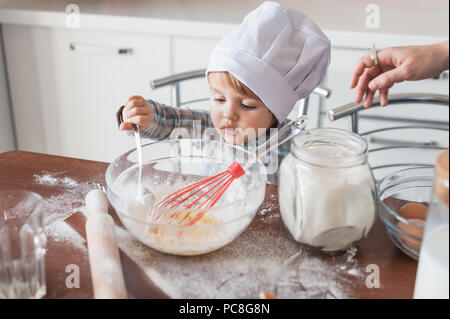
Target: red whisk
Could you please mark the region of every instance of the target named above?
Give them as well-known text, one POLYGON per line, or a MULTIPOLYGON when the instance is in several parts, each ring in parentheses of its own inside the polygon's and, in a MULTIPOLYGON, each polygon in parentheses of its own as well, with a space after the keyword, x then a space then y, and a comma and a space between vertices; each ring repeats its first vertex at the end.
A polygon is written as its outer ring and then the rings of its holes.
MULTIPOLYGON (((159 213, 152 221, 157 221, 162 218, 175 219, 183 212, 179 210, 171 213, 170 209, 182 208, 185 209, 199 209, 195 217, 186 226, 192 225, 199 221, 209 208, 213 207, 235 179, 237 179, 244 175, 249 166, 248 164, 242 167, 236 160, 223 172, 190 185, 166 196, 156 203, 154 207, 159 213)), ((263 156, 275 148, 291 139, 304 130, 306 126, 306 117, 302 116, 298 118, 290 121, 282 127, 257 149, 258 158, 263 156)), ((179 222, 180 224, 188 218, 192 212, 187 211, 179 222)))

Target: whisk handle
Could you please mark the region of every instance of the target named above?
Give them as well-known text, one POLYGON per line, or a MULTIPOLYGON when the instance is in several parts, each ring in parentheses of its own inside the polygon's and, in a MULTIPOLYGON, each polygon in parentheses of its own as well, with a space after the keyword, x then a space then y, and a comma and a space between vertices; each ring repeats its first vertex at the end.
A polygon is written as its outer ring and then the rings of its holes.
POLYGON ((293 120, 291 120, 273 134, 271 134, 270 138, 263 144, 257 149, 257 154, 258 158, 260 158, 274 149, 295 137, 296 135, 305 130, 307 123, 307 116, 301 116, 293 120))
POLYGON ((235 161, 228 167, 228 171, 232 174, 233 178, 237 179, 238 178, 245 174, 245 171, 240 164, 236 161, 235 161))

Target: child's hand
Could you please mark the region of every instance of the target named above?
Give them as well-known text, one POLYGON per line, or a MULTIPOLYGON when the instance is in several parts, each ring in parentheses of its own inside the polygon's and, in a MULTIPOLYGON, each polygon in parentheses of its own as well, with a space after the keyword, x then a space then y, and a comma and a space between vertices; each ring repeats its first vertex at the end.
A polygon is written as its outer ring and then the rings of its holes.
POLYGON ((141 96, 131 96, 126 103, 122 113, 123 118, 123 122, 120 126, 120 130, 124 130, 135 131, 135 124, 139 125, 139 130, 142 131, 146 129, 151 124, 153 116, 152 108, 148 102, 141 96))

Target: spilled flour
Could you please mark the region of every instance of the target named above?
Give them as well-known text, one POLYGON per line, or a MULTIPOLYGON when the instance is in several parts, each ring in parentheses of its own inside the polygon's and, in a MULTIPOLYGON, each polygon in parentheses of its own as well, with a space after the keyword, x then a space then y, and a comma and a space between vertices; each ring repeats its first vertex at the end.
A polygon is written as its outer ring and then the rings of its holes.
POLYGON ((74 180, 68 177, 60 178, 53 176, 50 174, 39 175, 35 174, 34 176, 35 178, 35 182, 42 184, 60 186, 62 185, 71 187, 75 187, 79 184, 74 180))
POLYGON ((344 253, 324 256, 304 249, 290 237, 289 233, 283 227, 275 197, 266 201, 256 215, 255 220, 237 239, 220 250, 204 255, 188 257, 172 256, 155 251, 136 240, 129 232, 116 225, 116 232, 119 248, 141 267, 153 282, 172 298, 257 298, 263 290, 281 298, 351 298, 358 282, 364 283, 363 275, 356 259, 357 249, 353 247, 344 253))
POLYGON ((85 244, 86 240, 80 235, 69 225, 63 221, 57 221, 45 226, 45 232, 47 236, 52 238, 56 242, 65 244, 69 244, 74 247, 78 249, 78 250, 87 251, 85 244))
POLYGON ((46 199, 44 219, 46 235, 52 238, 54 241, 69 244, 75 248, 88 252, 85 245, 85 239, 81 236, 68 224, 64 220, 77 212, 85 213, 84 200, 87 193, 96 187, 94 184, 77 181, 69 177, 63 176, 63 173, 52 173, 44 171, 40 174, 34 174, 34 181, 39 184, 51 187, 57 188, 59 193, 46 199))
POLYGON ((275 214, 271 214, 272 211, 279 208, 278 202, 276 202, 277 196, 272 194, 271 196, 270 194, 270 199, 263 202, 257 213, 260 217, 264 223, 271 223, 272 219, 279 217, 275 214))

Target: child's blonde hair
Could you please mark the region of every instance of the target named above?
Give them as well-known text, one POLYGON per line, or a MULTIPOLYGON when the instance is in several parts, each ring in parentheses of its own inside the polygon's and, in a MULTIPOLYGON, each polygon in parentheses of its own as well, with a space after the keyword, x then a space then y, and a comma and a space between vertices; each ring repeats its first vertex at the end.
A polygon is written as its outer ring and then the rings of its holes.
POLYGON ((235 91, 243 95, 245 95, 251 98, 261 101, 261 99, 250 89, 244 84, 231 74, 228 72, 212 72, 208 73, 208 80, 212 79, 211 78, 224 80, 227 84, 231 86, 235 91))

